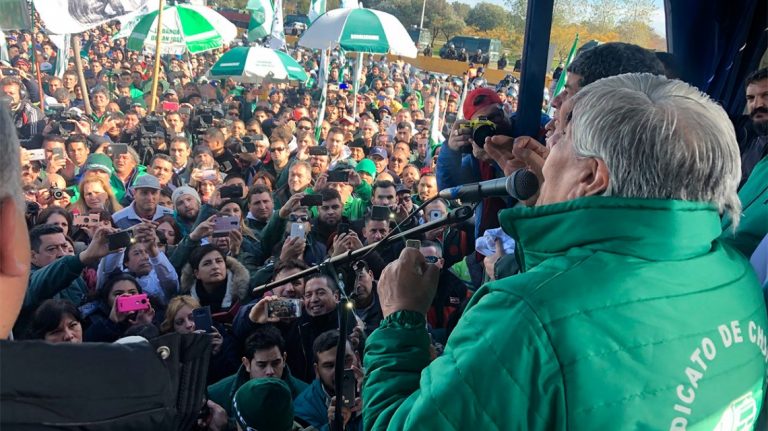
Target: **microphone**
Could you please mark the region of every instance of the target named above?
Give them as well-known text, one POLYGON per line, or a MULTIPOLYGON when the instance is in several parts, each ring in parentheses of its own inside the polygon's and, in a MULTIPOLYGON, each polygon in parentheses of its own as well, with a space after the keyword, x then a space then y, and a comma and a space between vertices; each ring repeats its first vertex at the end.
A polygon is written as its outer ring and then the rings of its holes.
POLYGON ((506 197, 511 196, 518 200, 526 200, 537 194, 539 187, 539 183, 535 174, 527 169, 518 169, 509 176, 501 178, 463 185, 443 190, 438 193, 439 197, 449 200, 460 199, 463 201, 476 202, 488 197, 506 197))

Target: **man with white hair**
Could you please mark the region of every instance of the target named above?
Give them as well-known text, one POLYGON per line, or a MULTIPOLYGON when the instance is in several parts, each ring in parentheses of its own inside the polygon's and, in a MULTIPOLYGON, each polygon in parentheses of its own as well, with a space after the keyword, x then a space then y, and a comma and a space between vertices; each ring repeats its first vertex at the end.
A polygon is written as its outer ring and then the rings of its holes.
POLYGON ((414 249, 406 248, 398 259, 384 270, 378 285, 384 320, 366 342, 365 367, 368 373, 362 395, 366 429, 425 430, 508 429, 542 430, 667 429, 728 429, 736 422, 741 429, 752 429, 763 402, 768 357, 765 335, 768 323, 764 301, 754 273, 742 255, 719 240, 721 214, 728 213, 737 222, 741 206, 736 192, 740 176, 740 158, 734 130, 723 108, 686 83, 648 74, 626 74, 603 79, 585 87, 561 106, 557 129, 547 142, 550 152, 543 166, 543 182, 536 206, 503 210, 499 217, 503 230, 514 238, 523 273, 486 284, 474 294, 440 357, 431 362, 425 318, 436 289, 440 270, 414 249))

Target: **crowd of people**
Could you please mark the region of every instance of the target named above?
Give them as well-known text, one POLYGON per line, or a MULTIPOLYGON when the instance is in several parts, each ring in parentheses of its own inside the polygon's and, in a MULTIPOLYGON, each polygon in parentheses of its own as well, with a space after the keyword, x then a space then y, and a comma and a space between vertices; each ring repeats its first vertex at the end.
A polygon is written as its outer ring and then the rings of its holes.
MULTIPOLYGON (((669 422, 675 402, 691 404, 697 383, 675 390, 693 349, 687 342, 723 322, 742 319, 768 329, 759 285, 768 279, 768 218, 765 197, 768 180, 768 70, 756 71, 747 82, 748 120, 740 143, 723 109, 682 82, 662 77, 671 73, 654 53, 633 45, 612 42, 583 52, 569 65, 565 90, 553 100, 555 119, 542 115, 542 135, 512 139, 517 90, 480 86, 469 91, 460 107, 463 81, 440 78, 401 62, 372 59, 362 66, 359 96, 353 99, 352 66, 336 55, 330 65, 326 110, 320 119, 319 55, 296 48, 291 52, 313 77, 307 85, 274 84, 242 85, 232 80, 210 81, 205 75, 224 48, 198 55, 162 56, 158 100, 151 100, 152 56, 127 50, 123 39, 111 40, 119 26, 108 24, 84 33, 85 93, 71 62, 61 78, 52 74, 58 51, 43 31, 7 33, 10 62, 0 69, 0 86, 21 144, 19 156, 31 271, 12 337, 57 343, 112 342, 130 335, 207 332, 213 347, 207 378, 209 415, 200 420, 202 429, 331 429, 337 407, 342 410, 343 429, 495 429, 506 422, 510 429, 554 429, 573 422, 590 429, 609 429, 611 424, 669 422), (477 204, 473 220, 412 235, 418 245, 395 241, 371 252, 339 273, 319 272, 254 294, 254 289, 420 225, 444 218, 462 203, 438 197, 438 190, 509 175, 521 167, 534 171, 543 187, 533 199, 487 198, 477 204), (344 367, 356 384, 352 400, 335 393, 336 346, 347 336, 344 367), (472 126, 456 117, 494 122, 496 136, 475 143, 472 126), (635 369, 610 385, 600 384, 606 361, 635 369), (672 357, 680 369, 654 375, 657 356, 672 357), (354 317, 339 328, 340 299, 351 298, 354 317), (658 320, 658 328, 644 328, 632 313, 658 320), (435 145, 431 130, 435 117, 445 144, 435 145), (689 325, 673 325, 698 314, 701 307, 712 311, 689 325), (644 404, 639 401, 666 390, 670 393, 644 404), (44 75, 39 87, 32 62, 44 75), (610 277, 597 277, 607 268, 617 268, 610 277)), ((721 364, 709 363, 718 382, 740 382, 721 391, 722 396, 696 393, 697 418, 715 414, 753 385, 764 387, 763 355, 738 345, 721 364)))

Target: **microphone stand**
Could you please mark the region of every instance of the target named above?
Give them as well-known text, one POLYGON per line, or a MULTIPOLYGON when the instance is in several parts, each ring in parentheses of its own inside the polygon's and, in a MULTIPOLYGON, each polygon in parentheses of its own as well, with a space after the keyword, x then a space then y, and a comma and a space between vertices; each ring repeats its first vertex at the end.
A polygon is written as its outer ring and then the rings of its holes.
POLYGON ((379 248, 405 238, 412 235, 419 234, 451 224, 462 222, 470 218, 474 212, 472 208, 468 206, 462 206, 451 211, 444 218, 432 221, 403 232, 393 235, 378 242, 368 245, 356 250, 351 250, 344 254, 334 257, 327 258, 324 262, 290 276, 257 287, 252 290, 253 294, 257 296, 280 285, 323 271, 329 267, 334 267, 349 264, 363 257, 375 249, 379 248))

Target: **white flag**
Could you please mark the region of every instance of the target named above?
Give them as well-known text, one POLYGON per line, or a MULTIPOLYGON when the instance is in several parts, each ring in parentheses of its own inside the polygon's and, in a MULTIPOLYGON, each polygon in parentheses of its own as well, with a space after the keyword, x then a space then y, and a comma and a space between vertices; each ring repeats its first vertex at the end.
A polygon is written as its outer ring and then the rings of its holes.
POLYGON ((43 22, 43 26, 49 33, 62 34, 80 33, 100 25, 111 20, 117 19, 136 11, 149 2, 158 2, 155 0, 34 0, 35 9, 39 14, 43 22))
POLYGON ((311 0, 309 7, 308 16, 310 23, 314 22, 318 17, 326 13, 326 0, 311 0))
POLYGON ((284 49, 286 46, 286 39, 284 31, 282 0, 275 0, 274 7, 274 15, 272 23, 272 31, 270 36, 269 45, 270 49, 284 49))
POLYGON ((157 10, 159 6, 159 2, 154 0, 145 4, 137 10, 125 16, 118 18, 121 24, 120 31, 113 36, 112 40, 128 37, 133 31, 136 26, 143 16, 149 13, 157 10))
POLYGON ((57 47, 58 51, 56 58, 55 71, 54 75, 60 78, 62 77, 68 65, 71 40, 71 35, 67 34, 66 35, 53 34, 49 35, 50 41, 57 47))
POLYGON ((10 64, 10 60, 7 48, 7 44, 5 34, 0 29, 0 61, 6 62, 6 63, 10 64))
POLYGON ((246 7, 251 13, 248 31, 248 40, 252 42, 259 40, 271 34, 274 17, 274 10, 271 0, 250 0, 246 7))

